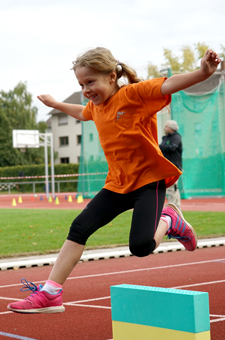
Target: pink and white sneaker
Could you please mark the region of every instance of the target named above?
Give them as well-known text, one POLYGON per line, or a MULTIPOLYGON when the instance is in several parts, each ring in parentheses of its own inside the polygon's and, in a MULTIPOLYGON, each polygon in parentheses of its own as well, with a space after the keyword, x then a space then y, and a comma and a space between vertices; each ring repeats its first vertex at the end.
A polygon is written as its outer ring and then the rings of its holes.
POLYGON ((175 204, 170 203, 166 205, 162 211, 162 215, 166 215, 170 216, 172 220, 172 224, 170 228, 168 230, 166 234, 166 236, 167 234, 169 239, 174 238, 178 240, 188 251, 193 251, 196 249, 197 245, 197 236, 195 231, 193 227, 185 220, 183 215, 179 208, 174 205, 175 204))
POLYGON ((57 294, 53 295, 47 292, 42 290, 43 286, 41 285, 37 286, 31 282, 21 278, 21 282, 26 286, 22 288, 21 287, 21 291, 26 291, 31 290, 32 294, 28 297, 23 300, 11 303, 6 307, 11 311, 22 313, 55 313, 64 312, 65 308, 63 305, 62 296, 63 290, 61 289, 57 294))

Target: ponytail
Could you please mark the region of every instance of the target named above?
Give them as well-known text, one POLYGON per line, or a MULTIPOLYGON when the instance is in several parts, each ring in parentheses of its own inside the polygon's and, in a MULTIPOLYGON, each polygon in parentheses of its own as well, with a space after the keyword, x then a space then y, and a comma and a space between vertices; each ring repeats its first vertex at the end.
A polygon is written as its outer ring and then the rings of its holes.
POLYGON ((117 78, 120 79, 122 77, 128 78, 127 79, 129 84, 136 83, 137 83, 143 80, 142 79, 138 77, 136 71, 132 68, 125 64, 118 61, 116 69, 117 74, 117 78))

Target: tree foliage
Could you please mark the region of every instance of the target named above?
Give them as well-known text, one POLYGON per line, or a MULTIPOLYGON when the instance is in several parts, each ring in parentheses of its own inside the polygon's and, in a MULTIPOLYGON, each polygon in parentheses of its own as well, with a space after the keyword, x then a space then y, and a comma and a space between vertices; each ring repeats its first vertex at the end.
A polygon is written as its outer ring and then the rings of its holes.
MULTIPOLYGON (((209 47, 207 44, 199 42, 192 47, 187 45, 185 45, 180 48, 180 52, 179 56, 174 54, 173 54, 172 50, 165 48, 163 50, 163 54, 165 63, 160 66, 164 69, 167 68, 171 69, 172 73, 181 73, 190 72, 195 70, 199 67, 198 64, 199 60, 203 57, 206 51, 209 47)), ((161 77, 160 70, 155 64, 154 66, 150 61, 147 67, 148 76, 147 74, 148 79, 152 78, 161 77)), ((219 53, 221 58, 225 59, 225 46, 221 45, 221 53, 219 53)))
POLYGON ((21 129, 38 130, 43 133, 47 127, 45 122, 36 123, 37 110, 36 106, 32 106, 32 95, 27 90, 26 83, 19 82, 14 89, 8 92, 0 91, 0 167, 7 166, 37 164, 44 163, 44 154, 42 149, 26 149, 25 153, 23 153, 18 149, 13 148, 12 139, 12 129, 21 129))
POLYGON ((221 48, 220 56, 224 61, 225 59, 225 46, 221 44, 220 46, 221 48))

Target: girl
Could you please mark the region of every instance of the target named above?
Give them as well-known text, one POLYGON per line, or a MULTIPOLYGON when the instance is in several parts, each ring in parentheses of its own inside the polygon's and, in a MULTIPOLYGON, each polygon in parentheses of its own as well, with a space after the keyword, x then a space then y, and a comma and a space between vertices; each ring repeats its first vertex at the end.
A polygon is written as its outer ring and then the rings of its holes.
POLYGON ((207 51, 201 62, 201 68, 188 74, 175 75, 168 79, 164 78, 141 81, 137 76, 135 71, 114 58, 110 51, 104 48, 97 48, 88 51, 77 58, 73 65, 73 69, 80 85, 84 96, 90 100, 86 106, 56 102, 50 95, 43 95, 37 96, 44 104, 70 115, 82 121, 93 120, 99 133, 99 138, 108 163, 108 173, 104 187, 72 223, 68 236, 46 283, 37 287, 29 281, 24 284, 33 292, 29 297, 21 301, 9 304, 8 309, 16 312, 27 313, 50 313, 63 312, 64 308, 62 300, 62 286, 65 281, 81 257, 86 242, 89 236, 123 212, 129 209, 133 209, 133 214, 129 241, 130 251, 135 255, 141 257, 151 254, 159 245, 165 235, 179 240, 188 251, 196 250, 197 238, 194 230, 190 224, 184 220, 182 213, 175 205, 169 204, 163 208, 166 188, 174 184, 182 172, 163 156, 158 145, 157 134, 157 112, 170 103, 172 93, 179 91, 204 80, 214 73, 220 61, 218 55, 211 50, 207 51), (129 84, 120 86, 118 81, 122 76, 127 78, 129 84))

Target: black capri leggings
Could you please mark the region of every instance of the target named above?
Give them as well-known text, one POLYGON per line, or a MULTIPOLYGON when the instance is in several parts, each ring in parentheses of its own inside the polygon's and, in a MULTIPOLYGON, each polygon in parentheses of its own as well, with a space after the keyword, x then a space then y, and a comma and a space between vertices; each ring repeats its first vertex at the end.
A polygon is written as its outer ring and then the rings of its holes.
POLYGON ((67 239, 84 245, 88 238, 92 234, 101 227, 107 224, 117 216, 123 212, 133 208, 133 213, 129 241, 129 245, 131 253, 139 257, 147 256, 155 250, 155 245, 154 235, 159 222, 165 199, 165 183, 163 179, 161 181, 148 184, 134 191, 125 194, 121 194, 110 191, 103 188, 89 203, 86 207, 75 219, 72 223, 67 239))

